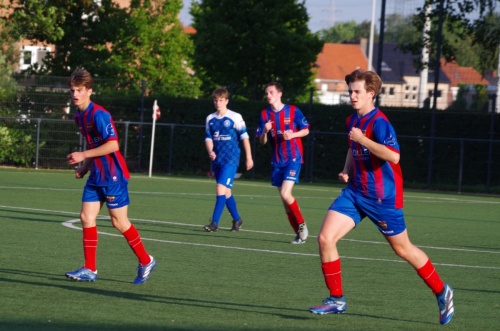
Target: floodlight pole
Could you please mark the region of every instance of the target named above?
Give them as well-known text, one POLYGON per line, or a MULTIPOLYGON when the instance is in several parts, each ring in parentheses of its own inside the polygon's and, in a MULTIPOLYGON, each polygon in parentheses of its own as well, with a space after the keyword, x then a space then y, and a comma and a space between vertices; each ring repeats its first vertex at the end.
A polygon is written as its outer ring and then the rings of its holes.
POLYGON ((438 89, 440 68, 441 45, 442 41, 442 29, 444 17, 444 0, 439 0, 439 16, 437 34, 436 53, 435 62, 434 77, 434 81, 433 104, 431 114, 431 125, 430 134, 431 134, 429 150, 428 169, 428 176, 427 183, 429 187, 432 182, 434 152, 435 129, 436 123, 435 117, 437 106, 438 89))
POLYGON ((372 0, 372 14, 371 18, 370 35, 369 43, 368 60, 368 70, 373 70, 373 51, 374 39, 375 21, 376 17, 375 13, 376 9, 376 0, 372 0))
MULTIPOLYGON (((378 50, 377 67, 377 74, 383 79, 382 75, 382 71, 383 51, 384 46, 385 24, 385 18, 386 0, 382 0, 381 11, 380 27, 379 38, 378 50)), ((375 106, 378 107, 380 106, 380 95, 377 95, 376 99, 375 100, 375 106)))

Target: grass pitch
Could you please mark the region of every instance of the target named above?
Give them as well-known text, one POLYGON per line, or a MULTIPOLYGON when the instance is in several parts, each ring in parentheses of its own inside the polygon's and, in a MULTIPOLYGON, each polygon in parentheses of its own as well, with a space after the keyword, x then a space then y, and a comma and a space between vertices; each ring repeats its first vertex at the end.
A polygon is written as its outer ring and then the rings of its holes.
POLYGON ((237 180, 233 191, 244 222, 241 232, 230 233, 231 219, 226 210, 217 233, 205 233, 202 228, 210 219, 215 199, 214 179, 133 176, 129 186, 131 201, 129 216, 140 232, 147 249, 160 262, 150 278, 144 285, 131 285, 136 273, 137 261, 123 237, 110 225, 105 207, 99 220, 98 281, 94 283, 71 282, 64 277, 65 272, 79 267, 83 264, 82 239, 78 217, 84 180, 76 180, 72 172, 0 169, 0 230, 1 254, 0 277, 0 330, 11 330, 353 330, 500 330, 500 320, 497 316, 500 304, 500 201, 498 197, 474 196, 407 191, 405 195, 405 212, 410 238, 428 254, 444 280, 455 289, 455 316, 448 326, 439 325, 436 299, 411 267, 396 256, 367 218, 339 244, 339 250, 342 257, 344 291, 349 305, 346 314, 319 316, 308 313, 309 306, 319 304, 328 294, 322 276, 315 238, 327 209, 340 190, 340 186, 300 184, 293 190, 308 223, 310 238, 305 245, 290 245, 292 234, 276 189, 268 183, 237 180))

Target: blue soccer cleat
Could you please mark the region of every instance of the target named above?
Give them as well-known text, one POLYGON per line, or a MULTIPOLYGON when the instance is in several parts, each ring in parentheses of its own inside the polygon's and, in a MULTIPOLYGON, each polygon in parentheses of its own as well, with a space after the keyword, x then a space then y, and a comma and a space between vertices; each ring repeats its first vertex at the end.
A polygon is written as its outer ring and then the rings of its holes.
POLYGON ((97 280, 97 272, 94 272, 88 268, 82 267, 77 270, 72 272, 66 272, 65 275, 70 279, 76 281, 89 282, 93 282, 97 280))
POLYGON ((450 322, 454 314, 453 295, 453 289, 448 285, 446 283, 444 289, 441 295, 436 295, 438 303, 439 308, 439 312, 440 322, 442 325, 446 324, 450 322))
POLYGON ((151 262, 146 265, 142 266, 140 263, 137 269, 138 270, 138 274, 136 278, 134 279, 133 284, 143 284, 149 278, 151 273, 157 265, 157 261, 151 256, 150 255, 151 261, 151 262))
POLYGON ((333 313, 344 313, 346 310, 347 306, 345 296, 338 298, 333 297, 329 297, 323 300, 322 305, 310 307, 309 311, 316 314, 323 315, 333 313))

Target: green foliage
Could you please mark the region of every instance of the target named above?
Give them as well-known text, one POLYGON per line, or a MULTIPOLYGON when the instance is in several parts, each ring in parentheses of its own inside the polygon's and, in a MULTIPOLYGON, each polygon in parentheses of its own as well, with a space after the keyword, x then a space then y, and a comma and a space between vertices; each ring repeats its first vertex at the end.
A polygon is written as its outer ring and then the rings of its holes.
POLYGON ((140 81, 146 81, 146 95, 155 95, 159 94, 171 96, 195 97, 199 96, 200 81, 190 73, 192 55, 194 50, 192 42, 184 32, 178 18, 178 14, 181 8, 181 0, 170 1, 136 1, 131 2, 130 10, 125 21, 121 27, 113 47, 113 52, 110 62, 121 82, 120 87, 133 91, 140 91, 140 81))
POLYGON ((229 86, 233 96, 254 100, 262 100, 264 85, 270 81, 277 80, 283 84, 285 97, 293 100, 298 96, 307 93, 314 77, 311 68, 324 44, 308 30, 307 25, 309 18, 303 1, 291 0, 277 0, 273 1, 251 0, 226 1, 214 0, 195 1, 190 8, 197 34, 193 36, 195 45, 195 70, 204 82, 203 91, 208 96, 216 86, 229 86))
MULTIPOLYGON (((12 74, 15 67, 19 60, 19 55, 18 50, 16 47, 16 39, 13 38, 11 32, 12 26, 8 24, 8 20, 4 17, 0 17, 0 101, 7 100, 13 97, 16 90, 16 86, 15 82, 12 78, 12 74)), ((3 10, 3 5, 0 4, 0 10, 3 10)), ((2 111, 0 108, 0 114, 2 111)))
MULTIPOLYGON (((441 52, 441 56, 449 61, 455 60, 462 66, 472 66, 481 73, 497 69, 498 49, 500 42, 500 24, 499 15, 495 12, 496 6, 500 4, 500 0, 447 0, 443 8, 443 28, 441 52)), ((418 55, 425 41, 432 45, 437 45, 437 31, 440 14, 439 5, 440 0, 425 0, 432 9, 429 16, 432 22, 429 40, 418 40, 406 44, 405 49, 409 50, 418 55)), ((417 12, 413 24, 418 31, 423 31, 426 15, 426 7, 424 4, 417 12)), ((433 46, 431 50, 431 58, 435 59, 437 47, 433 46)), ((432 67, 433 63, 428 64, 432 67)))
POLYGON ((59 40, 64 36, 65 32, 63 25, 66 20, 67 6, 71 5, 74 1, 49 0, 44 1, 36 0, 19 0, 10 2, 9 10, 13 10, 12 19, 14 27, 14 36, 19 39, 28 39, 36 41, 42 41, 53 42, 59 40))
MULTIPOLYGON (((330 43, 340 43, 360 40, 362 37, 367 39, 370 37, 371 23, 370 21, 363 21, 362 23, 358 24, 353 20, 345 22, 339 22, 327 29, 322 29, 316 33, 320 40, 330 43)), ((378 35, 375 31, 374 39, 378 41, 378 35)))
MULTIPOLYGON (((33 162, 33 157, 35 154, 36 148, 36 144, 32 139, 31 135, 20 129, 10 129, 5 126, 0 126, 0 163, 3 163, 18 166, 31 167, 33 162)), ((44 144, 43 142, 40 146, 41 148, 44 144)))

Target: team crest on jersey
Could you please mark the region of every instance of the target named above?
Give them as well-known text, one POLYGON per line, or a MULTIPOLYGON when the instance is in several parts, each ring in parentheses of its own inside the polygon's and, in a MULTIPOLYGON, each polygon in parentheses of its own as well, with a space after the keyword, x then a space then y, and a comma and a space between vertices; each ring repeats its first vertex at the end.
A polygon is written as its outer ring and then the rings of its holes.
POLYGON ((396 139, 392 134, 392 132, 386 139, 384 143, 389 146, 393 146, 396 145, 396 139))
POLYGON ((229 127, 231 124, 232 123, 228 120, 225 120, 223 123, 224 127, 229 127))
POLYGON ((293 177, 296 175, 296 171, 294 170, 290 170, 289 175, 293 177))
POLYGON ((106 129, 106 133, 111 136, 114 136, 115 135, 114 130, 114 129, 111 123, 107 125, 106 129))
POLYGON ((291 120, 290 122, 290 118, 285 118, 284 120, 284 124, 290 124, 291 120))
POLYGON ((382 228, 384 230, 386 230, 388 226, 386 222, 384 221, 379 221, 377 222, 381 229, 382 228))
POLYGON ((106 199, 108 203, 110 203, 114 202, 115 198, 114 196, 106 196, 106 199))

